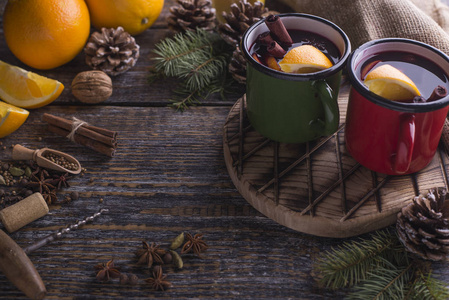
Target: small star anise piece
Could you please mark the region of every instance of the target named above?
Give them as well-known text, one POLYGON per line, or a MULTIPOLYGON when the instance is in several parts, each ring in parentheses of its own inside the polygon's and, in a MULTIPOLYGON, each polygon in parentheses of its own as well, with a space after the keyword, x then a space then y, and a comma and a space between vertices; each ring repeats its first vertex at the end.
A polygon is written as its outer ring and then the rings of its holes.
POLYGON ((117 267, 114 266, 114 263, 112 258, 111 260, 106 263, 99 264, 94 267, 97 271, 96 278, 99 281, 107 282, 108 281, 112 278, 119 278, 120 276, 120 272, 117 267))
POLYGON ((164 250, 159 248, 160 246, 152 242, 150 246, 147 242, 143 241, 142 244, 142 249, 140 249, 136 252, 136 256, 139 257, 138 263, 136 264, 146 264, 148 268, 152 268, 150 267, 155 263, 163 264, 163 261, 162 256, 167 252, 164 250))
POLYGON ((62 175, 53 175, 53 185, 57 185, 58 189, 61 189, 61 187, 70 187, 70 186, 67 180, 71 178, 68 173, 66 173, 62 175))
POLYGON ((58 199, 57 197, 56 190, 54 189, 52 190, 47 190, 43 191, 42 196, 43 198, 49 206, 50 205, 56 203, 58 199))
POLYGON ((155 266, 153 269, 153 277, 151 277, 144 280, 151 286, 153 290, 158 291, 163 291, 171 287, 171 283, 170 282, 165 280, 167 276, 163 274, 163 271, 161 266, 155 266))
POLYGON ((187 241, 185 243, 182 248, 181 254, 182 253, 183 254, 191 252, 195 253, 199 257, 201 257, 201 253, 205 251, 208 247, 208 246, 204 240, 202 240, 203 236, 203 234, 195 234, 194 236, 190 235, 192 234, 186 233, 185 237, 187 241))

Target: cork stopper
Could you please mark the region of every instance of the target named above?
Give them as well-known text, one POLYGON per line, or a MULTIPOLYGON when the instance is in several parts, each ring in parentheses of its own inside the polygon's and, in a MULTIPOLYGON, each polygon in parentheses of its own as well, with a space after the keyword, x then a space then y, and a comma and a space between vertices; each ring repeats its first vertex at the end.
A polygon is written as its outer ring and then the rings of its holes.
POLYGON ((35 193, 17 203, 6 208, 0 211, 0 220, 3 224, 7 231, 11 233, 19 229, 37 219, 47 214, 49 211, 47 204, 40 193, 35 193))

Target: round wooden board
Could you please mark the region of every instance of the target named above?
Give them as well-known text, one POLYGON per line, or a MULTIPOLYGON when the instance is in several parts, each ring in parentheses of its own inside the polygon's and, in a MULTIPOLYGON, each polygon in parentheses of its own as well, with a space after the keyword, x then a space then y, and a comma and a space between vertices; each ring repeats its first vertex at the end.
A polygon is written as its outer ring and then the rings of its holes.
POLYGON ((252 128, 246 116, 245 105, 245 97, 238 100, 231 110, 225 123, 223 140, 225 161, 231 178, 240 193, 256 209, 276 222, 298 231, 319 236, 345 238, 376 230, 395 223, 397 214, 401 208, 411 202, 413 197, 434 187, 448 187, 446 168, 449 159, 441 146, 431 163, 423 170, 412 175, 392 176, 373 172, 360 165, 347 153, 344 143, 344 123, 348 94, 348 87, 342 86, 339 99, 341 113, 339 130, 332 136, 305 144, 285 144, 272 141, 262 136, 252 128))

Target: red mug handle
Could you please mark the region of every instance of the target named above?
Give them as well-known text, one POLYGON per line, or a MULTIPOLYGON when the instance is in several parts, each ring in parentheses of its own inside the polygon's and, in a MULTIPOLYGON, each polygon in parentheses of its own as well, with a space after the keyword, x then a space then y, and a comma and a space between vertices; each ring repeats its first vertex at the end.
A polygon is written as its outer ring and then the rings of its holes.
POLYGON ((396 153, 393 158, 393 162, 392 166, 395 173, 399 174, 403 174, 407 172, 410 166, 411 161, 415 142, 415 115, 411 114, 404 114, 400 116, 400 125, 398 141, 396 153))

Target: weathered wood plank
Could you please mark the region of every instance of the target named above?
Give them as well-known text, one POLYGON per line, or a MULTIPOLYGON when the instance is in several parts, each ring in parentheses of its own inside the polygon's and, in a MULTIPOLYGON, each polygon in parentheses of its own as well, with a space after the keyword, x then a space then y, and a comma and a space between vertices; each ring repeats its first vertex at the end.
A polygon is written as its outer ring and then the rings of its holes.
MULTIPOLYGON (((313 263, 322 251, 341 244, 342 240, 319 238, 292 231, 263 216, 249 205, 236 191, 228 175, 223 158, 222 141, 222 127, 233 101, 220 101, 215 98, 202 103, 206 106, 193 108, 179 114, 167 107, 172 82, 160 82, 150 86, 145 82, 153 44, 167 34, 164 17, 175 0, 167 0, 162 15, 155 25, 137 38, 142 47, 142 55, 135 67, 127 73, 114 79, 115 93, 105 104, 90 107, 82 106, 70 95, 70 83, 77 72, 87 69, 81 54, 68 64, 57 69, 38 73, 59 79, 66 85, 66 89, 58 100, 50 106, 32 111, 28 120, 15 134, 0 140, 7 149, 0 148, 0 160, 10 159, 11 145, 19 143, 31 148, 49 147, 75 155, 87 170, 85 176, 74 177, 62 194, 72 191, 80 192, 80 199, 68 204, 52 206, 49 214, 10 236, 20 245, 26 246, 64 226, 89 215, 101 208, 109 208, 109 212, 81 230, 68 234, 64 239, 54 242, 30 255, 47 286, 49 299, 132 299, 153 297, 168 298, 208 298, 285 299, 289 298, 316 299, 343 298, 343 292, 336 293, 318 288, 313 279, 312 272, 313 263), (143 240, 166 244, 182 230, 193 233, 202 232, 210 247, 202 259, 186 255, 184 269, 179 271, 170 268, 166 270, 173 287, 166 292, 153 292, 142 282, 136 287, 122 286, 117 283, 96 283, 93 266, 113 258, 123 271, 137 274, 141 278, 149 277, 149 272, 136 264, 134 253, 143 240), (119 131, 119 145, 116 156, 110 159, 47 132, 41 118, 44 112, 69 117, 74 115, 95 125, 119 131)), ((23 295, 0 274, 0 299, 24 299, 23 295)), ((24 67, 7 49, 0 25, 0 59, 24 67)), ((435 264, 436 274, 449 282, 449 272, 446 264, 435 264)), ((0 0, 1 13, 7 0, 0 0)))
MULTIPOLYGON (((135 273, 141 277, 148 277, 147 271, 135 265, 134 252, 143 240, 167 243, 181 231, 203 232, 211 247, 202 259, 186 256, 185 269, 181 271, 167 270, 174 287, 164 294, 154 293, 168 298, 181 297, 255 297, 259 298, 294 297, 300 294, 317 297, 322 293, 315 289, 307 273, 311 271, 312 262, 319 249, 326 248, 329 241, 293 232, 260 215, 237 193, 229 178, 224 164, 221 144, 223 123, 228 112, 228 107, 196 107, 180 115, 169 108, 67 107, 52 106, 33 111, 28 122, 14 134, 1 141, 8 148, 0 152, 0 160, 8 159, 12 143, 20 143, 31 148, 49 147, 70 153, 79 159, 82 165, 87 167, 86 175, 73 178, 67 192, 75 190, 80 192, 81 198, 68 204, 51 207, 50 214, 11 235, 20 245, 25 246, 66 224, 93 213, 101 207, 111 210, 91 225, 29 255, 46 282, 50 297, 82 298, 89 294, 99 297, 144 297, 155 294, 143 284, 133 288, 112 284, 95 283, 93 265, 114 257, 124 271, 135 273), (118 131, 119 148, 115 157, 108 159, 47 132, 41 118, 43 111, 66 117, 75 115, 94 124, 118 131), (101 205, 99 198, 105 198, 101 205)), ((0 294, 8 298, 21 296, 0 274, 0 294)), ((321 296, 331 295, 326 292, 321 296)))

